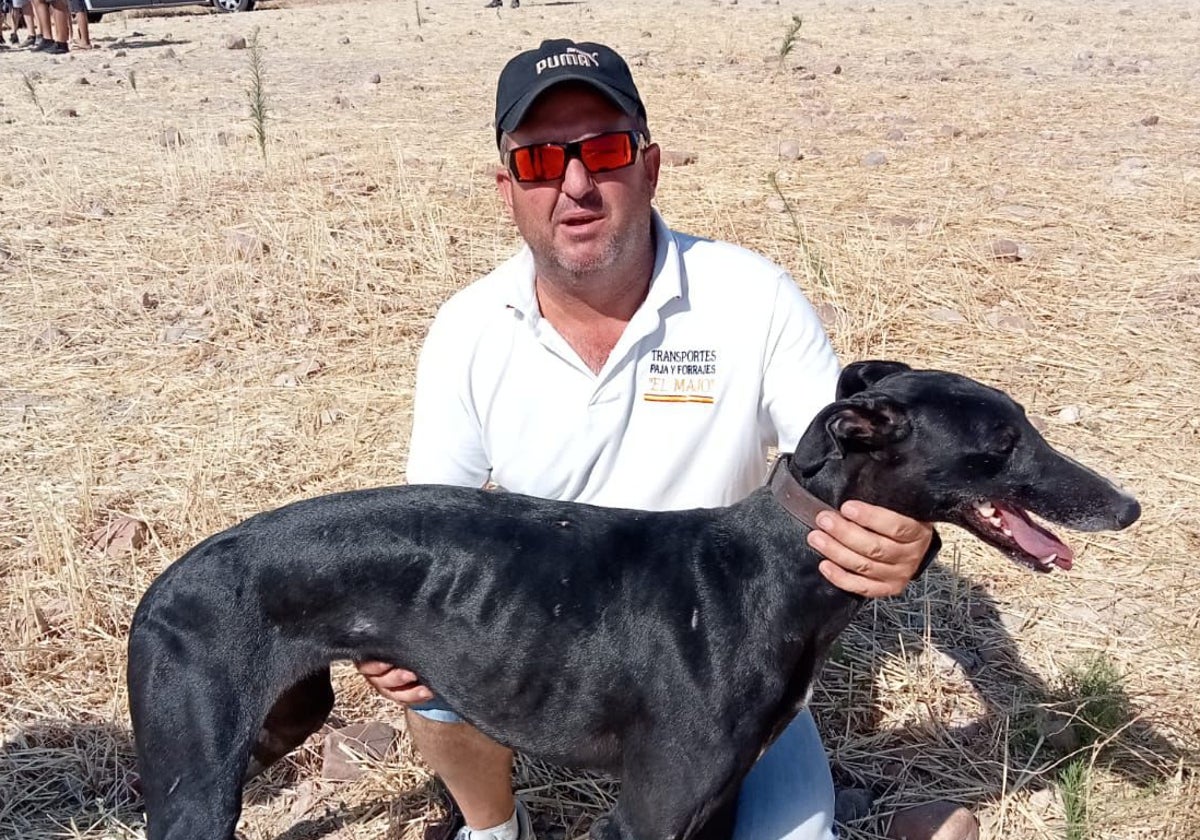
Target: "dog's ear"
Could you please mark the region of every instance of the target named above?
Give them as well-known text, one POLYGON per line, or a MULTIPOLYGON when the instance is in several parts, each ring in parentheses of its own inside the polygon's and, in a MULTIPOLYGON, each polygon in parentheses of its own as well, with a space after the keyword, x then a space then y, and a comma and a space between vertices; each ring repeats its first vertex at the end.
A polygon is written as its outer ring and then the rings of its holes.
POLYGON ((843 459, 848 451, 882 453, 888 447, 905 439, 911 432, 910 420, 900 404, 886 397, 870 395, 863 395, 847 400, 840 400, 826 407, 813 422, 798 444, 792 460, 803 473, 811 476, 827 461, 843 459))
POLYGON ((841 372, 837 386, 836 398, 840 400, 845 399, 866 389, 887 376, 892 374, 911 370, 910 366, 901 362, 876 360, 869 360, 852 363, 841 372))
POLYGON ((826 418, 825 425, 826 432, 842 457, 848 451, 869 451, 883 449, 906 438, 911 431, 911 425, 905 412, 899 404, 887 397, 861 396, 856 399, 844 401, 841 407, 826 418))

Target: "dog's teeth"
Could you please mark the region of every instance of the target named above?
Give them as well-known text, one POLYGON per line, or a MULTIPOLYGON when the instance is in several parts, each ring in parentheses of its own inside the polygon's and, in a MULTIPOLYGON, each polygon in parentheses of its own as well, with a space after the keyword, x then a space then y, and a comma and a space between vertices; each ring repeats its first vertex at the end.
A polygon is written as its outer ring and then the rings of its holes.
POLYGON ((1010 529, 1006 527, 1001 527, 1000 529, 1005 536, 1012 537, 1012 533, 1010 529))
POLYGON ((995 507, 989 502, 976 503, 977 510, 985 517, 991 519, 995 514, 995 507))
POLYGON ((1047 565, 1052 565, 1058 556, 1056 553, 1051 553, 1045 557, 1041 558, 1041 562, 1047 565))

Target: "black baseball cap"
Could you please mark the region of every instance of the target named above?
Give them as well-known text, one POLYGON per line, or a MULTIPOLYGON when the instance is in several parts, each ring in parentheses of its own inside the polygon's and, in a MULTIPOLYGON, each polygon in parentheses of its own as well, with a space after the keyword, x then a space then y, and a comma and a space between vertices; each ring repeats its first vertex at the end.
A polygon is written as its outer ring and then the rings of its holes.
POLYGON ((627 64, 615 51, 604 45, 588 42, 577 43, 567 39, 544 40, 539 47, 516 55, 503 68, 498 81, 495 123, 498 146, 502 133, 514 130, 520 123, 538 96, 556 84, 573 80, 589 84, 612 101, 615 106, 628 115, 644 119, 646 111, 627 64))

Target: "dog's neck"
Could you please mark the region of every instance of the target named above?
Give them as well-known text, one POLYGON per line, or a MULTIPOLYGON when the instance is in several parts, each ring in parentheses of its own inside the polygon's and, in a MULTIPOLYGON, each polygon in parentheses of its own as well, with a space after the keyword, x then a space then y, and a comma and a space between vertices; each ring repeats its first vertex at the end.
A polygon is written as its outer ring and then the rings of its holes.
POLYGON ((835 510, 832 506, 803 486, 792 473, 791 457, 787 455, 780 455, 775 462, 767 483, 772 494, 779 504, 795 519, 811 529, 817 529, 816 516, 824 511, 835 510))

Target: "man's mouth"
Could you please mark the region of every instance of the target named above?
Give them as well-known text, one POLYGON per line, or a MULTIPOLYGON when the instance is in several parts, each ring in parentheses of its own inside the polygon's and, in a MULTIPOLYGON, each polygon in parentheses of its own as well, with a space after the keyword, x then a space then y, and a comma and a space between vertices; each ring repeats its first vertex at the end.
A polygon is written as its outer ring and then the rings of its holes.
POLYGON ((570 214, 559 218, 559 224, 569 228, 583 228, 588 226, 603 219, 603 216, 594 214, 570 214))
POLYGON ((1033 521, 1028 512, 1018 507, 995 501, 983 500, 967 506, 964 510, 964 525, 983 540, 997 547, 1015 561, 1040 572, 1049 572, 1054 566, 1068 571, 1073 565, 1074 551, 1047 529, 1033 521))

